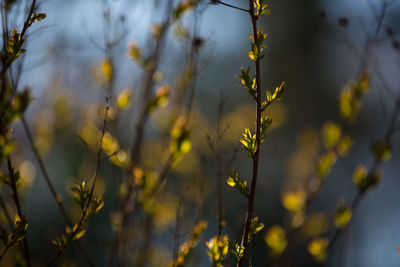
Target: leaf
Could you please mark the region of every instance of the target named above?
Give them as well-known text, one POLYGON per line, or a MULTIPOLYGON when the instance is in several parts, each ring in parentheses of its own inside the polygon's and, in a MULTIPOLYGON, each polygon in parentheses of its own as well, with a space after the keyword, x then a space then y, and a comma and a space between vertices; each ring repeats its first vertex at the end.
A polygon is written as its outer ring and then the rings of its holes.
POLYGON ((167 105, 169 98, 171 90, 169 86, 165 85, 163 85, 158 88, 154 97, 148 102, 147 107, 148 112, 153 112, 155 109, 163 107, 167 105))
POLYGON ((107 60, 103 60, 101 64, 101 68, 103 75, 104 78, 106 82, 111 82, 113 79, 113 69, 112 65, 110 61, 106 59, 107 60))
POLYGON ((265 241, 269 248, 271 252, 272 256, 276 257, 282 254, 282 253, 285 249, 287 245, 286 234, 282 227, 279 225, 275 225, 268 229, 268 230, 265 235, 265 241))
POLYGON ((266 136, 266 132, 269 127, 272 123, 272 119, 271 119, 267 117, 266 118, 262 118, 261 120, 260 127, 260 141, 263 142, 266 136))
POLYGON ((132 90, 128 89, 125 89, 118 95, 117 100, 117 105, 119 109, 124 110, 128 109, 131 104, 132 98, 132 90))
POLYGON ((258 217, 254 217, 251 222, 249 235, 250 235, 249 239, 251 240, 253 235, 257 234, 260 231, 264 228, 264 224, 261 222, 259 222, 259 218, 258 217))
POLYGON ((249 128, 246 128, 240 141, 248 156, 252 158, 253 158, 257 149, 256 139, 256 135, 251 133, 249 128))
POLYGON ((73 192, 73 198, 74 202, 78 204, 82 211, 83 211, 87 202, 87 200, 89 196, 89 192, 86 188, 86 186, 85 181, 83 181, 72 188, 71 187, 72 194, 73 192))
POLYGON ((337 159, 335 152, 331 151, 321 156, 318 160, 316 168, 316 172, 319 177, 326 177, 330 172, 334 164, 336 163, 337 159))
POLYGON ((186 117, 182 116, 176 120, 174 125, 171 130, 170 135, 170 153, 172 153, 179 157, 187 153, 191 150, 192 144, 190 138, 190 133, 186 126, 186 117))
POLYGON ((383 175, 381 171, 379 170, 369 174, 367 170, 364 166, 360 165, 358 165, 353 174, 353 182, 362 193, 365 192, 374 186, 381 180, 383 175))
POLYGON ((33 13, 32 16, 29 21, 29 25, 30 25, 35 22, 40 21, 46 18, 48 16, 44 13, 33 13))
POLYGON ((336 148, 339 155, 343 157, 346 156, 348 156, 353 145, 353 140, 352 138, 348 136, 344 136, 337 145, 336 148))
POLYGON ((75 232, 73 239, 76 240, 80 239, 86 232, 86 230, 82 228, 82 229, 79 230, 75 232))
POLYGON ((243 195, 247 197, 249 193, 249 190, 247 186, 247 181, 239 178, 238 173, 238 172, 234 171, 236 172, 228 173, 228 175, 227 184, 232 187, 238 190, 243 195))
POLYGON ((131 42, 129 45, 128 53, 128 57, 130 58, 138 64, 142 66, 144 66, 143 65, 145 61, 142 54, 142 50, 139 48, 135 42, 131 42))
POLYGON ((12 32, 12 33, 8 41, 8 43, 7 50, 9 54, 10 60, 12 62, 17 59, 18 59, 20 55, 26 52, 26 50, 21 48, 24 43, 24 39, 22 39, 22 37, 20 33, 18 33, 17 29, 13 29, 12 32))
POLYGON ((306 196, 306 192, 303 190, 298 190, 296 191, 288 191, 283 193, 282 198, 282 205, 289 211, 294 212, 298 212, 303 210, 305 206, 306 196))
POLYGON ((352 177, 353 182, 358 188, 362 188, 364 183, 365 183, 366 177, 367 179, 368 172, 365 166, 361 165, 358 165, 355 170, 353 174, 353 179, 352 177))
POLYGON ((255 98, 256 94, 256 81, 255 77, 253 78, 250 77, 250 67, 246 69, 245 71, 243 67, 240 68, 241 74, 239 75, 235 75, 235 77, 237 77, 241 78, 241 82, 239 85, 248 89, 248 94, 254 98, 255 98))
POLYGON ((208 253, 212 266, 218 267, 222 267, 224 262, 225 262, 225 258, 229 250, 229 241, 228 236, 224 235, 226 236, 221 237, 215 236, 205 243, 208 249, 208 253))
POLYGON ((342 228, 346 226, 352 217, 352 211, 345 205, 344 201, 340 201, 336 210, 335 218, 334 219, 334 223, 337 228, 342 228))
POLYGON ((22 216, 22 218, 21 218, 17 215, 15 219, 14 225, 11 231, 11 235, 12 243, 18 242, 24 238, 25 238, 28 225, 28 221, 26 216, 22 216))
POLYGON ((327 250, 329 243, 328 239, 324 238, 318 238, 313 240, 309 243, 309 244, 307 248, 309 253, 312 255, 314 260, 318 263, 324 263, 328 255, 328 250, 327 250))
POLYGON ((258 61, 259 59, 259 50, 258 46, 254 43, 252 43, 252 48, 248 53, 249 58, 254 61, 258 61))
POLYGON ((286 87, 286 83, 283 81, 280 86, 276 88, 273 94, 271 94, 268 90, 266 93, 266 99, 262 104, 262 109, 263 111, 271 104, 276 101, 277 101, 281 100, 285 91, 286 87))
POLYGON ((341 138, 341 129, 339 125, 335 124, 330 121, 329 121, 324 124, 324 125, 322 129, 322 137, 323 143, 326 149, 331 149, 335 147, 339 142, 341 138))
POLYGON ((232 242, 228 240, 228 244, 229 250, 235 257, 238 261, 243 257, 244 253, 244 246, 243 246, 236 242, 232 242))
POLYGON ((12 105, 12 109, 14 114, 19 117, 25 112, 28 107, 28 106, 32 99, 31 97, 30 90, 26 89, 21 92, 17 93, 13 99, 12 105))
POLYGON ((191 235, 187 241, 186 241, 179 247, 178 252, 177 259, 170 262, 169 267, 181 267, 185 266, 185 263, 195 247, 196 247, 202 235, 207 227, 207 222, 205 221, 199 221, 193 228, 191 235))
POLYGON ((376 160, 381 161, 386 161, 390 160, 392 152, 391 151, 391 147, 389 142, 384 141, 374 140, 372 143, 371 148, 375 157, 376 160))

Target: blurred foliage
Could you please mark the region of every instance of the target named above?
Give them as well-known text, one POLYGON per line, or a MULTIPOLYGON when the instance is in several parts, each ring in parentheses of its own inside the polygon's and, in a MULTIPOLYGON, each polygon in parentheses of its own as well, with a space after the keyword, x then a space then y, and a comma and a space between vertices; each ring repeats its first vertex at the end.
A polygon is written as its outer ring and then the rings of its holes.
POLYGON ((395 62, 399 54, 398 4, 382 0, 359 2, 372 12, 373 18, 363 8, 356 12, 365 25, 360 29, 350 11, 335 12, 343 3, 268 2, 263 0, 240 1, 170 0, 139 1, 105 0, 94 3, 90 1, 42 1, 6 0, 1 3, 2 31, 0 86, 0 259, 1 266, 202 266, 232 266, 241 261, 246 266, 310 266, 335 263, 344 253, 353 252, 346 263, 351 265, 373 259, 364 266, 373 266, 378 260, 370 250, 383 252, 389 263, 399 260, 393 251, 398 245, 382 242, 382 230, 393 233, 384 222, 400 219, 391 208, 385 213, 389 197, 396 199, 398 184, 393 174, 397 172, 396 137, 400 104, 397 91, 391 86, 398 83, 395 62), (367 249, 358 245, 369 238, 376 238, 367 249), (254 177, 258 178, 257 187, 252 188, 254 177), (355 239, 343 238, 350 232, 355 239), (371 225, 364 223, 370 217, 371 225))

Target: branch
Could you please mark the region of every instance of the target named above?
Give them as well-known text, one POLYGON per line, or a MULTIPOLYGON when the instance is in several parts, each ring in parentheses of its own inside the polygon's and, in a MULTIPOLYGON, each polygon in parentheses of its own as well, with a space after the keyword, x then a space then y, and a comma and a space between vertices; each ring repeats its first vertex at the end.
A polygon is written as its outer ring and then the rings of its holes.
MULTIPOLYGON (((396 100, 396 105, 392 113, 391 118, 384 135, 383 142, 390 144, 392 137, 395 132, 396 124, 400 111, 400 99, 396 100)), ((342 234, 349 226, 352 220, 351 219, 345 227, 340 228, 336 228, 335 232, 332 237, 327 248, 328 257, 327 260, 329 259, 330 252, 335 244, 340 238, 342 234)), ((363 191, 359 190, 350 207, 353 214, 352 218, 354 217, 354 214, 359 205, 361 201, 364 197, 367 191, 363 191)), ((383 160, 376 157, 373 163, 368 172, 367 177, 369 177, 375 173, 383 162, 383 160)))
MULTIPOLYGON (((53 184, 52 183, 49 175, 42 158, 39 152, 34 143, 33 139, 32 134, 26 121, 24 115, 21 120, 25 132, 31 149, 33 153, 35 158, 39 165, 39 168, 44 178, 53 198, 55 201, 62 216, 64 220, 67 225, 72 226, 72 223, 70 219, 67 214, 62 202, 62 196, 57 194, 53 184)), ((88 254, 84 249, 81 244, 79 240, 77 240, 78 247, 82 254, 85 258, 88 264, 93 267, 95 265, 93 261, 88 254)))
MULTIPOLYGON (((16 183, 16 179, 14 169, 13 167, 9 156, 7 156, 7 165, 11 182, 11 186, 13 193, 13 197, 17 210, 18 215, 21 220, 22 220, 23 216, 22 211, 20 204, 18 192, 16 183)), ((27 235, 24 236, 23 242, 25 253, 25 258, 29 267, 31 266, 30 252, 27 240, 27 235)))
MULTIPOLYGON (((242 267, 244 263, 244 256, 248 248, 250 228, 253 216, 254 210, 254 205, 256 188, 258 175, 259 159, 261 139, 261 98, 261 79, 260 60, 258 57, 255 62, 256 74, 256 127, 256 150, 254 154, 253 161, 253 171, 251 183, 250 193, 248 199, 248 203, 246 221, 243 235, 241 244, 244 248, 243 255, 240 259, 237 266, 242 267)), ((258 44, 257 25, 258 17, 256 16, 254 8, 254 0, 249 0, 249 7, 253 33, 254 43, 258 44)))
MULTIPOLYGON (((229 4, 226 3, 219 0, 211 0, 210 3, 211 4, 216 5, 220 4, 231 8, 246 12, 247 13, 249 13, 252 12, 248 9, 246 9, 239 7, 229 4)), ((251 10, 251 7, 250 8, 251 10)))
POLYGON ((72 232, 69 238, 65 244, 58 250, 56 254, 52 256, 52 257, 46 265, 46 266, 50 266, 62 253, 68 246, 74 238, 75 236, 81 229, 84 225, 87 218, 86 216, 92 199, 100 167, 102 160, 101 158, 103 141, 106 130, 107 125, 107 121, 109 109, 109 105, 110 97, 106 96, 105 99, 106 103, 105 104, 105 110, 102 128, 99 146, 97 153, 95 170, 93 176, 93 181, 87 201, 82 211, 82 214, 79 221, 76 225, 76 229, 72 232))

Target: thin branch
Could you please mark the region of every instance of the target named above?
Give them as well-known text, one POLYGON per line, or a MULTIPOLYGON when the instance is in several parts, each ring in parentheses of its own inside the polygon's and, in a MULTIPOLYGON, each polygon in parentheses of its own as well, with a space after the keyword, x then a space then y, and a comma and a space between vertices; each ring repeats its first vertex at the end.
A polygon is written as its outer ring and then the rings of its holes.
MULTIPOLYGON (((374 42, 378 37, 382 27, 384 18, 387 10, 384 5, 381 12, 377 17, 377 24, 372 39, 367 35, 364 42, 363 47, 363 51, 360 51, 353 42, 349 39, 347 35, 342 34, 334 28, 332 28, 333 32, 341 37, 345 42, 348 47, 360 60, 359 73, 361 73, 367 69, 367 67, 371 67, 376 76, 381 83, 384 90, 388 95, 390 99, 394 101, 397 107, 397 97, 395 96, 393 88, 390 87, 379 67, 378 64, 374 64, 370 62, 371 53, 369 49, 370 44, 374 42)), ((316 191, 311 191, 307 196, 305 203, 305 210, 307 211, 311 205, 316 196, 324 185, 326 179, 319 179, 317 178, 321 183, 319 187, 320 189, 316 191)), ((296 235, 302 228, 301 227, 297 228, 286 229, 287 235, 288 244, 291 244, 296 235)), ((281 259, 287 258, 286 255, 288 252, 290 245, 288 245, 279 257, 281 259)), ((338 156, 338 151, 333 149, 334 156, 338 156)), ((336 240, 335 236, 332 240, 336 240)))
MULTIPOLYGON (((20 38, 21 40, 23 39, 28 28, 30 27, 31 23, 30 21, 36 7, 36 0, 33 0, 29 9, 28 14, 25 20, 22 30, 20 34, 20 38)), ((5 63, 5 65, 4 63, 0 72, 0 76, 3 76, 7 71, 13 62, 8 58, 5 63)), ((8 35, 4 40, 5 43, 8 38, 8 35)), ((6 48, 6 43, 5 46, 6 48)))
MULTIPOLYGON (((256 118, 256 150, 254 154, 253 161, 253 171, 251 183, 250 193, 248 197, 248 203, 246 219, 241 245, 244 247, 243 256, 240 258, 237 266, 240 267, 244 266, 244 256, 248 248, 250 228, 253 217, 256 188, 258 175, 259 159, 261 140, 261 115, 262 111, 261 104, 261 78, 260 59, 255 59, 256 77, 256 118)), ((258 18, 255 13, 254 6, 254 0, 249 0, 249 6, 254 42, 256 44, 258 43, 257 24, 258 18)))
MULTIPOLYGON (((9 155, 7 158, 7 165, 9 173, 10 179, 10 183, 13 193, 13 197, 17 210, 18 215, 21 220, 22 220, 23 216, 21 207, 16 183, 17 179, 15 175, 14 169, 11 162, 9 155)), ((23 240, 23 244, 25 253, 25 258, 29 267, 31 266, 30 252, 27 240, 27 236, 26 234, 23 240)))
MULTIPOLYGON (((390 145, 392 137, 395 132, 397 122, 400 112, 400 99, 396 100, 396 105, 393 111, 388 125, 383 138, 383 142, 390 145)), ((335 232, 330 240, 327 250, 328 252, 328 256, 327 261, 329 258, 330 252, 335 244, 340 238, 344 230, 348 228, 352 220, 351 219, 345 227, 341 228, 336 228, 335 232)), ((354 217, 354 214, 358 207, 362 199, 364 198, 366 191, 358 191, 357 195, 351 203, 350 208, 353 214, 352 218, 354 217)), ((376 157, 373 163, 368 172, 367 177, 369 177, 375 173, 383 162, 383 160, 376 157)))
MULTIPOLYGON (((140 159, 139 158, 142 145, 145 125, 148 119, 149 113, 148 114, 147 104, 151 99, 153 93, 152 90, 155 82, 153 78, 159 64, 160 58, 170 23, 173 0, 168 0, 165 16, 162 26, 163 29, 160 35, 156 40, 156 44, 151 56, 149 66, 147 69, 146 74, 145 81, 140 102, 142 103, 141 109, 139 112, 139 118, 135 126, 135 138, 131 150, 131 158, 132 162, 128 170, 134 170, 139 164, 140 159)), ((121 235, 125 228, 128 221, 129 215, 131 213, 130 206, 135 187, 134 184, 134 178, 129 171, 128 191, 122 202, 120 211, 122 220, 121 228, 114 233, 109 264, 109 266, 114 266, 119 254, 119 250, 121 239, 121 235)))
POLYGON ((4 249, 1 255, 0 256, 0 262, 1 262, 6 253, 11 246, 12 245, 7 245, 4 249))
MULTIPOLYGON (((31 149, 37 162, 38 162, 40 170, 50 191, 52 196, 55 201, 62 216, 64 220, 67 225, 72 226, 72 222, 68 216, 62 202, 62 196, 57 194, 53 184, 52 183, 49 175, 42 158, 39 152, 34 143, 33 137, 28 125, 24 116, 23 115, 21 121, 31 149)), ((90 257, 81 244, 79 240, 77 240, 78 247, 82 254, 85 258, 88 264, 93 267, 95 264, 93 260, 90 257)))
POLYGON ((11 223, 13 223, 9 212, 5 204, 3 197, 0 194, 0 205, 3 210, 3 212, 7 221, 8 224, 11 225, 13 224, 11 223))
POLYGON ((182 220, 181 211, 183 199, 183 196, 182 196, 179 201, 176 213, 176 218, 174 236, 173 256, 173 267, 176 267, 176 263, 178 259, 178 254, 180 245, 181 227, 181 218, 182 220))
MULTIPOLYGON (((101 157, 103 149, 102 148, 104 137, 106 131, 108 114, 110 107, 109 105, 110 97, 106 95, 105 100, 105 110, 99 145, 98 152, 97 150, 96 164, 93 176, 93 180, 89 195, 82 211, 82 214, 79 221, 76 225, 76 230, 73 231, 64 245, 60 248, 58 250, 47 263, 46 266, 50 266, 62 253, 68 246, 74 238, 77 232, 81 230, 85 223, 86 217, 93 195, 100 167, 101 162, 101 157)), ((108 94, 111 92, 107 92, 108 94)))
POLYGON ((219 0, 211 0, 210 3, 211 4, 217 5, 219 4, 235 9, 246 12, 246 13, 250 13, 251 11, 248 9, 246 9, 239 7, 229 4, 226 3, 219 0))

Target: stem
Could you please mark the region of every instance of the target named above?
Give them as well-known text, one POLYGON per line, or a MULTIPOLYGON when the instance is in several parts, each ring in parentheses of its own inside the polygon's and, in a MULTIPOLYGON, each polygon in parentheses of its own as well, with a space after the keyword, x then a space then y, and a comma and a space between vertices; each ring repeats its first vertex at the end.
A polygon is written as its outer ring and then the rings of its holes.
POLYGON ((5 255, 8 250, 10 246, 11 245, 7 245, 4 249, 1 255, 0 256, 0 263, 1 261, 5 255))
MULTIPOLYGON (((30 26, 30 20, 34 12, 37 0, 32 0, 32 2, 27 16, 24 23, 21 33, 21 38, 22 40, 25 35, 27 30, 30 26)), ((9 68, 13 62, 8 59, 7 59, 2 68, 0 72, 0 76, 3 76, 9 68)), ((5 40, 8 40, 8 34, 7 37, 5 40)), ((3 44, 6 45, 6 44, 7 43, 3 44)), ((8 30, 7 31, 8 33, 8 30)))
MULTIPOLYGON (((18 194, 16 182, 16 179, 13 167, 9 155, 7 158, 7 165, 11 182, 11 186, 13 193, 13 197, 17 210, 18 215, 21 220, 22 220, 23 216, 18 194)), ((26 234, 23 240, 23 244, 25 253, 25 258, 29 267, 31 266, 30 253, 28 244, 27 240, 27 236, 26 234)))
POLYGON ((9 225, 13 225, 11 224, 13 223, 11 218, 10 213, 9 213, 4 201, 3 197, 0 194, 0 205, 3 210, 3 212, 7 221, 9 225))
MULTIPOLYGON (((388 2, 384 0, 383 6, 381 12, 377 17, 377 24, 372 37, 367 36, 364 42, 362 51, 359 51, 355 45, 347 36, 343 36, 343 40, 344 40, 348 47, 360 60, 360 64, 358 68, 358 74, 360 74, 365 71, 366 71, 368 67, 372 68, 378 79, 381 83, 383 88, 390 98, 394 101, 397 109, 398 104, 396 98, 394 94, 394 90, 390 87, 379 68, 378 64, 370 63, 371 52, 370 49, 370 44, 376 41, 381 30, 383 25, 384 18, 386 14, 388 2)), ((291 242, 296 236, 296 234, 300 231, 301 227, 297 228, 291 228, 290 230, 286 230, 287 234, 288 245, 279 257, 279 259, 287 258, 287 254, 289 250, 291 242)), ((316 196, 324 186, 326 179, 319 179, 317 176, 317 179, 321 181, 320 189, 316 191, 310 192, 307 197, 305 204, 306 212, 311 205, 316 196)), ((342 229, 337 229, 331 241, 331 242, 336 240, 336 235, 342 232, 342 229)), ((358 206, 358 200, 359 196, 358 194, 353 203, 356 202, 358 206)), ((335 155, 338 156, 338 152, 334 150, 335 155)), ((334 34, 339 34, 336 30, 334 34)), ((391 131, 395 131, 392 128, 391 131)), ((389 123, 394 124, 395 122, 389 123)), ((329 247, 332 245, 330 243, 329 247)))
MULTIPOLYGON (((215 1, 211 1, 211 4, 219 4, 235 9, 246 12, 246 13, 250 13, 252 11, 239 7, 229 4, 226 3, 218 0, 213 0, 215 1)), ((252 8, 251 6, 250 9, 252 8)))
POLYGON ((181 223, 181 211, 183 199, 183 197, 181 197, 181 198, 178 205, 176 213, 176 219, 174 235, 174 239, 173 256, 173 266, 171 267, 176 267, 176 262, 177 264, 179 250, 180 242, 181 223))
POLYGON ((122 238, 122 233, 127 225, 128 224, 129 216, 134 208, 129 207, 131 202, 132 202, 135 185, 134 178, 131 173, 131 171, 138 167, 140 159, 140 153, 143 142, 144 128, 149 116, 147 105, 153 94, 152 90, 154 85, 154 74, 158 67, 163 46, 165 42, 166 36, 170 23, 171 16, 170 16, 174 0, 168 0, 164 22, 163 20, 161 34, 157 40, 150 59, 150 65, 147 70, 140 103, 142 104, 141 109, 139 112, 139 118, 135 126, 135 138, 131 150, 131 155, 132 162, 128 169, 127 167, 128 177, 128 190, 126 195, 121 202, 120 215, 121 213, 121 227, 114 234, 109 262, 108 266, 115 266, 115 260, 118 263, 119 252, 122 238))
MULTIPOLYGON (((244 258, 245 253, 248 248, 248 241, 251 223, 253 217, 254 209, 255 195, 257 182, 259 162, 259 158, 261 139, 260 133, 261 125, 261 81, 260 62, 258 58, 255 62, 256 72, 256 87, 257 91, 256 96, 256 150, 253 159, 253 171, 251 185, 250 193, 248 197, 248 203, 246 221, 241 245, 244 247, 243 255, 238 262, 238 266, 241 267, 243 266, 244 258)), ((254 43, 258 43, 257 28, 257 21, 258 19, 254 12, 254 0, 249 0, 249 7, 251 20, 254 39, 254 43)))
MULTIPOLYGON (((341 228, 336 228, 335 232, 332 237, 330 241, 327 250, 328 254, 327 263, 329 258, 330 252, 335 243, 339 240, 342 234, 349 226, 351 222, 354 217, 355 212, 365 195, 365 191, 359 191, 353 201, 350 207, 352 211, 353 215, 351 219, 345 227, 341 228)), ((390 120, 385 133, 383 140, 389 144, 390 144, 393 135, 395 131, 396 124, 400 111, 400 99, 396 100, 396 105, 394 109, 390 120)), ((383 162, 381 159, 376 158, 373 163, 368 172, 367 177, 375 173, 383 162)))
MULTIPOLYGON (((33 139, 32 134, 26 121, 24 115, 21 120, 25 132, 30 146, 35 158, 39 165, 39 167, 53 198, 55 201, 62 216, 64 220, 67 225, 72 226, 72 223, 66 212, 66 211, 63 205, 61 196, 57 194, 53 184, 52 183, 49 175, 42 158, 39 152, 34 143, 33 139)), ((88 264, 93 267, 95 264, 88 254, 84 249, 79 240, 77 240, 78 247, 82 254, 85 258, 88 264)))
POLYGON ((222 140, 221 129, 221 122, 223 114, 223 108, 224 102, 222 92, 220 102, 218 109, 217 127, 216 134, 216 146, 215 150, 217 165, 217 187, 218 209, 218 237, 221 237, 222 233, 223 223, 223 195, 222 182, 223 178, 222 171, 221 138, 222 140))
MULTIPOLYGON (((100 140, 96 158, 96 165, 95 170, 93 176, 93 181, 89 195, 84 207, 82 211, 82 214, 78 223, 75 231, 71 233, 69 238, 63 247, 59 248, 57 252, 49 261, 45 266, 50 266, 61 254, 68 246, 74 238, 77 232, 81 230, 81 227, 85 224, 87 220, 86 216, 92 199, 97 179, 100 167, 102 160, 101 156, 102 152, 102 147, 104 136, 106 131, 107 123, 107 119, 110 106, 109 105, 110 97, 106 95, 105 100, 106 102, 105 107, 105 111, 102 128, 100 140)), ((107 92, 108 95, 111 92, 107 92)))

